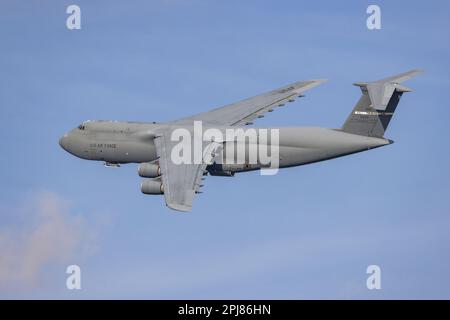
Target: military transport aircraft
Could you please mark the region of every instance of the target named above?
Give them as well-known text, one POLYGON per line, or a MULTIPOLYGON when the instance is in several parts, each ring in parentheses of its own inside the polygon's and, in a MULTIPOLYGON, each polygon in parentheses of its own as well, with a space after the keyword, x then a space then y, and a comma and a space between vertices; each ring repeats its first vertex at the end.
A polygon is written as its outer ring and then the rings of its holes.
POLYGON ((163 194, 167 207, 180 211, 191 211, 194 194, 200 192, 205 176, 232 176, 236 173, 259 169, 264 170, 297 166, 335 158, 391 144, 392 140, 383 137, 403 93, 412 90, 400 84, 418 74, 421 70, 414 70, 373 82, 359 82, 354 84, 362 90, 361 97, 341 128, 335 129, 311 127, 256 128, 245 133, 246 125, 254 124, 252 120, 263 117, 265 113, 303 96, 304 92, 320 84, 326 80, 300 81, 266 93, 186 118, 164 123, 123 122, 115 121, 86 121, 63 136, 59 142, 64 150, 82 159, 102 161, 108 166, 119 166, 126 163, 139 163, 138 174, 144 178, 141 184, 141 191, 145 194, 163 194), (270 163, 264 162, 261 151, 254 157, 250 156, 252 150, 264 150, 272 155, 270 163), (183 147, 200 150, 200 158, 194 154, 194 162, 189 151, 183 147), (204 136, 195 132, 199 127, 205 132, 204 136), (256 139, 251 139, 249 132, 256 133, 256 139), (184 140, 194 136, 193 144, 184 140), (267 130, 271 130, 270 138, 266 136, 267 130), (234 152, 229 158, 228 149, 234 152), (214 133, 206 136, 207 130, 214 133))

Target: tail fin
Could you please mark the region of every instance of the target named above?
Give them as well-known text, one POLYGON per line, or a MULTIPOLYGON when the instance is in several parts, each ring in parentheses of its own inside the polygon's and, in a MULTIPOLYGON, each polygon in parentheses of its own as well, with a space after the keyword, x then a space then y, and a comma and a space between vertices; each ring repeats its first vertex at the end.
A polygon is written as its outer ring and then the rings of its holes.
POLYGON ((341 129, 345 132, 366 136, 377 137, 383 137, 385 132, 403 93, 413 91, 405 86, 399 84, 423 72, 419 70, 413 70, 408 72, 373 82, 365 82, 353 83, 361 88, 362 93, 361 97, 341 129))

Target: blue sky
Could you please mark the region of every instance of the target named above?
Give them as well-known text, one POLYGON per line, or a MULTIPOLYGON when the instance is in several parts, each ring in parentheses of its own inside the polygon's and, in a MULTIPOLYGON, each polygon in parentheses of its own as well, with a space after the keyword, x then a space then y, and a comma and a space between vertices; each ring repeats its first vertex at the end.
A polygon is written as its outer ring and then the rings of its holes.
POLYGON ((434 1, 433 5, 419 1, 375 1, 381 8, 382 30, 369 31, 366 27, 368 1, 327 2, 323 1, 132 1, 7 1, 0 3, 0 103, 2 156, 0 162, 0 298, 154 298, 227 298, 304 299, 450 298, 450 214, 449 85, 449 1, 434 1), (141 195, 136 164, 115 169, 104 168, 101 163, 85 161, 70 156, 58 146, 60 135, 87 119, 165 121, 204 111, 296 81, 313 78, 327 78, 331 81, 308 92, 306 97, 258 121, 260 126, 309 125, 340 127, 361 93, 351 82, 373 80, 415 68, 425 69, 427 73, 408 82, 415 92, 405 95, 386 134, 395 144, 368 152, 321 163, 283 170, 274 176, 261 176, 257 173, 238 174, 235 178, 208 177, 204 193, 196 197, 192 213, 179 215, 165 208, 162 198, 141 195), (75 2, 82 10, 82 30, 70 31, 65 28, 66 7, 75 2), (67 291, 65 268, 72 263, 82 267, 82 290, 67 291), (382 267, 382 290, 367 290, 365 268, 373 263, 382 267))

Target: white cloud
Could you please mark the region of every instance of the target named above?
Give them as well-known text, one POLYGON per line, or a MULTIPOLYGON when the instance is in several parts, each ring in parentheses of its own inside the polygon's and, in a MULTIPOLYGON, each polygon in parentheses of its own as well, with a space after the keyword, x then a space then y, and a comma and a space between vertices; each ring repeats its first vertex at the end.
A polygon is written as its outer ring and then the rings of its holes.
POLYGON ((69 203, 57 194, 50 192, 41 192, 31 197, 25 204, 1 213, 2 217, 13 217, 14 222, 0 229, 0 290, 7 288, 22 289, 33 288, 39 284, 39 277, 45 267, 50 265, 67 263, 75 256, 82 257, 95 250, 95 235, 92 230, 81 215, 74 215, 69 212, 69 203))

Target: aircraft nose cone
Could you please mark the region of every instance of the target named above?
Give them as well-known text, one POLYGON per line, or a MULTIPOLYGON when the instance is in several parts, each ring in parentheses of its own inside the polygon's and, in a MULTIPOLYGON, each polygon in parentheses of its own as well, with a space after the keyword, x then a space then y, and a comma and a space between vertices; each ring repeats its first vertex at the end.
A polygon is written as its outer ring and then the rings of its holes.
POLYGON ((66 134, 59 139, 59 144, 63 149, 67 151, 67 134, 66 134))

